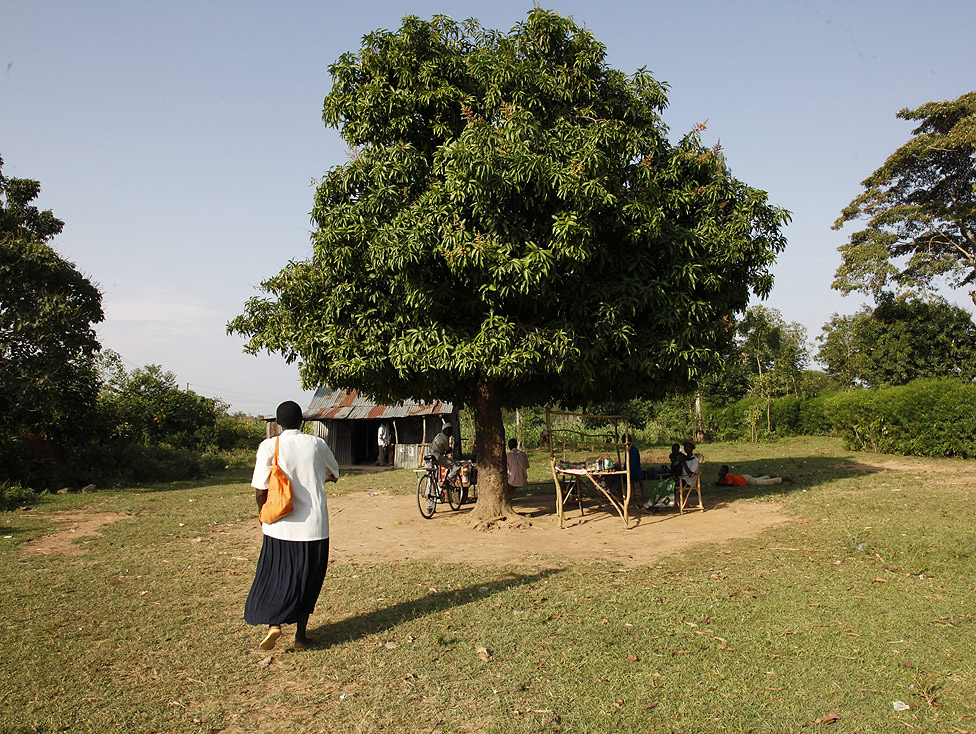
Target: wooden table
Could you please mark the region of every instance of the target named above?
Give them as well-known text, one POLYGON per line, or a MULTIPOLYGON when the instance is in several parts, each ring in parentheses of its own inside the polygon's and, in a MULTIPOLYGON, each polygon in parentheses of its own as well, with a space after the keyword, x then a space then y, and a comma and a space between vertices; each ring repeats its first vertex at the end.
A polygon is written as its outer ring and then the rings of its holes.
POLYGON ((554 460, 551 465, 556 490, 557 506, 560 528, 564 528, 564 504, 575 493, 579 502, 581 514, 583 514, 581 491, 583 484, 586 480, 603 494, 622 518, 626 529, 630 529, 629 520, 629 507, 632 496, 632 486, 629 467, 619 470, 607 470, 593 471, 583 468, 560 468, 554 460), (609 492, 602 479, 610 476, 621 476, 621 488, 624 489, 622 502, 609 492))

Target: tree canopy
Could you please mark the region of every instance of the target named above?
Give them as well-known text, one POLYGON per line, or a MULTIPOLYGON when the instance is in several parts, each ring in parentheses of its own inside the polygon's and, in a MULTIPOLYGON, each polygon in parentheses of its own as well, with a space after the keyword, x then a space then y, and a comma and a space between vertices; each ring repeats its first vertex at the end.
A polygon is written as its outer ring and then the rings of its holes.
MULTIPOLYGON (((836 273, 833 287, 846 293, 856 290, 875 295, 892 286, 910 289, 924 288, 943 280, 955 288, 970 285, 976 280, 976 92, 969 92, 952 101, 930 102, 916 109, 903 109, 896 115, 902 119, 921 121, 913 131, 913 138, 894 152, 883 165, 862 183, 865 190, 844 209, 833 229, 839 229, 849 221, 865 218, 868 226, 852 235, 848 243, 839 248, 844 260, 836 273)), ((969 292, 976 304, 976 291, 969 292)))
POLYGON ((769 397, 799 392, 799 380, 808 362, 806 328, 796 322, 786 322, 779 310, 758 305, 749 308, 737 326, 738 347, 750 387, 750 391, 757 395, 769 397))
POLYGON ((781 231, 788 213, 768 204, 766 193, 733 179, 719 151, 703 147, 697 130, 670 144, 662 118, 667 89, 644 68, 629 76, 606 65, 604 45, 568 18, 537 8, 507 33, 483 30, 477 22, 405 17, 400 30, 369 33, 358 52, 344 54, 330 69, 334 82, 324 104, 324 122, 339 129, 352 150, 349 161, 326 171, 315 194, 311 259, 292 263, 262 286, 267 295, 254 298, 228 327, 249 337, 247 349, 277 351, 300 362, 305 385, 352 386, 386 401, 409 397, 450 399, 474 407, 479 465, 483 466, 479 510, 482 516, 507 512, 498 502, 505 482, 501 407, 552 403, 573 404, 659 394, 697 381, 716 352, 732 339, 732 315, 745 309, 751 292, 765 297, 771 287, 770 265, 786 243, 781 231))
POLYGON ((219 400, 180 389, 173 373, 153 364, 127 371, 116 353, 109 350, 103 356, 100 367, 102 387, 99 396, 99 420, 104 424, 100 427, 104 436, 143 446, 167 445, 179 448, 192 448, 209 445, 214 439, 218 419, 226 414, 226 404, 219 400))
POLYGON ((26 431, 53 438, 61 438, 84 421, 97 393, 97 377, 92 358, 99 348, 93 326, 102 320, 101 295, 97 288, 47 242, 61 231, 63 224, 49 211, 40 211, 32 203, 40 191, 40 184, 34 180, 3 177, 0 158, 0 461, 12 465, 15 440, 26 431))
POLYGON ((966 382, 976 380, 976 325, 967 311, 939 297, 925 299, 908 294, 897 297, 887 292, 880 295, 876 309, 864 308, 852 316, 834 316, 817 339, 820 343, 818 359, 826 365, 827 372, 848 387, 862 385, 870 387, 897 386, 919 379, 954 377, 966 382))

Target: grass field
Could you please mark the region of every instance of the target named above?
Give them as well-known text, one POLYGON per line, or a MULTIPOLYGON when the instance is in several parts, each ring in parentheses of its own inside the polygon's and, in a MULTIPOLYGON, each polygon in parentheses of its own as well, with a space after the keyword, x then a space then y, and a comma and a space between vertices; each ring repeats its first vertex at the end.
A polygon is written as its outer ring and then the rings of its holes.
MULTIPOLYGON (((326 644, 302 653, 255 650, 260 635, 240 618, 259 544, 247 474, 240 472, 212 481, 43 498, 32 510, 0 513, 3 651, 0 657, 0 731, 7 732, 466 732, 896 732, 976 732, 976 611, 973 604, 976 497, 976 462, 851 454, 833 439, 798 439, 769 444, 709 445, 702 449, 748 473, 795 473, 796 484, 737 489, 740 499, 782 503, 796 520, 753 539, 699 547, 634 570, 596 561, 567 567, 446 565, 432 563, 334 564, 309 631, 326 644), (116 520, 85 534, 63 552, 40 555, 27 551, 62 521, 112 512, 116 520)), ((410 471, 383 473, 386 488, 409 493, 415 484, 410 471)), ((336 491, 363 491, 378 475, 349 474, 336 491)), ((545 478, 540 456, 530 478, 545 478)))

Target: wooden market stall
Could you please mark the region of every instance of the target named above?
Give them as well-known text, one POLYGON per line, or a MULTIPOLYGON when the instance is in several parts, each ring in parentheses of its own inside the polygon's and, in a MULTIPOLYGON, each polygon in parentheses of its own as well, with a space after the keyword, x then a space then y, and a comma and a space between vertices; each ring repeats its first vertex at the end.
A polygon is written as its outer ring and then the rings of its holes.
POLYGON ((548 443, 550 463, 555 485, 557 511, 561 528, 565 528, 565 505, 575 499, 579 506, 580 514, 584 514, 582 502, 584 491, 591 486, 607 499, 622 519, 625 528, 630 528, 629 507, 633 494, 630 466, 628 415, 596 415, 547 410, 544 443, 548 443), (587 421, 596 426, 591 428, 586 425, 587 421), (619 497, 614 491, 614 487, 619 488, 619 497))

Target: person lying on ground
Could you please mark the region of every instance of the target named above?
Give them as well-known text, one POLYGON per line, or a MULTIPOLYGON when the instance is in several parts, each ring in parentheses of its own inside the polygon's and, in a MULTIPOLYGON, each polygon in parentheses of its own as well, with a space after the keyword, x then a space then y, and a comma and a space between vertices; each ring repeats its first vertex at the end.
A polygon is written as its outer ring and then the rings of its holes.
POLYGON ((735 475, 730 473, 727 464, 720 467, 718 476, 715 485, 724 486, 767 485, 778 484, 785 482, 793 483, 793 478, 789 475, 781 476, 766 475, 755 477, 747 474, 743 475, 735 475))

